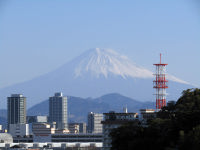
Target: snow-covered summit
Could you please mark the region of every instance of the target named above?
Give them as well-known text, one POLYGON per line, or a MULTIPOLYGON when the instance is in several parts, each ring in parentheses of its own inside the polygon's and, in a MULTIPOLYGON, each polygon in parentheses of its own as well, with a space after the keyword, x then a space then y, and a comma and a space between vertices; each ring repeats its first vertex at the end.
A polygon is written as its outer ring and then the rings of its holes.
MULTIPOLYGON (((129 78, 127 77, 134 78, 140 78, 144 79, 149 78, 153 78, 153 72, 147 69, 136 64, 132 61, 126 56, 122 55, 111 49, 95 48, 94 48, 87 51, 80 56, 75 59, 71 62, 71 68, 71 72, 73 72, 73 76, 76 78, 80 77, 91 76, 94 78, 104 77, 106 78, 116 76, 121 77, 124 79, 129 78)), ((167 77, 169 80, 185 84, 189 84, 189 83, 178 78, 174 76, 168 74, 167 77)))
POLYGON ((75 69, 74 74, 75 72, 75 77, 78 77, 83 76, 88 73, 94 77, 98 77, 103 76, 106 78, 111 75, 115 75, 120 76, 125 79, 125 78, 129 77, 138 78, 151 78, 152 76, 152 72, 144 68, 137 65, 130 60, 125 56, 121 55, 113 50, 109 49, 104 49, 96 48, 88 51, 79 57, 76 61, 75 69))

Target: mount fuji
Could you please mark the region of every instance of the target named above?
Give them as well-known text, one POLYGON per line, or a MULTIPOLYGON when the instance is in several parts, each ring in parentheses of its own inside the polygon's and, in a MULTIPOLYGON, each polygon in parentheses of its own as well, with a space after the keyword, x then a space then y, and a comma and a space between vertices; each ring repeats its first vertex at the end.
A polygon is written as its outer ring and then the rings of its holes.
MULTIPOLYGON (((104 49, 96 48, 87 51, 78 57, 69 62, 65 64, 59 68, 51 72, 28 81, 4 88, 0 90, 1 106, 6 107, 6 97, 13 93, 21 93, 27 97, 28 108, 29 107, 41 102, 49 97, 54 95, 55 92, 62 91, 66 95, 71 95, 81 97, 98 97, 105 94, 112 93, 119 93, 123 95, 127 96, 140 101, 154 101, 153 90, 153 72, 132 62, 128 57, 121 55, 113 50, 109 49, 104 49)), ((168 75, 167 77, 169 81, 169 88, 167 91, 169 94, 167 98, 169 100, 177 100, 183 90, 188 88, 192 88, 192 85, 178 78, 171 75, 168 75)))

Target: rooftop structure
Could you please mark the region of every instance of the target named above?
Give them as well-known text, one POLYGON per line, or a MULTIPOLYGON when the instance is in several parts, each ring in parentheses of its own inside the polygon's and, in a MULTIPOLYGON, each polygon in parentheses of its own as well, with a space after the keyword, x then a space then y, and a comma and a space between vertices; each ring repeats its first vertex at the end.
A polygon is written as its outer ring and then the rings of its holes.
POLYGON ((111 146, 111 141, 112 143, 111 137, 109 135, 112 129, 117 128, 126 123, 131 122, 137 122, 138 114, 136 113, 128 113, 128 111, 126 110, 124 110, 124 113, 117 113, 113 111, 111 111, 108 113, 104 113, 104 121, 102 121, 103 127, 103 150, 110 150, 111 146))

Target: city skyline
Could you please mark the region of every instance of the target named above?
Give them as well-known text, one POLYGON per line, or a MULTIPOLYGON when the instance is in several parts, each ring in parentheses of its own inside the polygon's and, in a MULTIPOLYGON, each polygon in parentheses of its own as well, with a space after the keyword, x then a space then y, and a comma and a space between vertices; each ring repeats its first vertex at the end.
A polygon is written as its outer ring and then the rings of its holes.
POLYGON ((193 150, 200 149, 200 110, 200 67, 200 0, 169 0, 165 1, 155 0, 126 0, 122 1, 110 0, 59 1, 51 0, 36 0, 32 1, 22 0, 0 0, 0 113, 0 149, 89 149, 94 150, 127 149, 147 149, 162 150, 166 149, 193 150))
POLYGON ((199 3, 194 1, 172 1, 162 2, 155 0, 150 2, 142 1, 134 1, 118 2, 110 1, 92 2, 88 0, 81 2, 74 1, 72 2, 61 1, 57 2, 51 1, 29 1, 29 2, 22 0, 17 2, 12 0, 1 1, 0 6, 1 29, 0 44, 0 66, 2 71, 0 75, 0 88, 26 81, 49 72, 68 62, 77 56, 89 49, 98 47, 101 48, 110 48, 123 54, 129 56, 132 61, 153 71, 154 68, 152 64, 158 62, 159 53, 163 53, 164 61, 170 65, 167 68, 168 72, 179 78, 199 87, 200 83, 199 75, 200 71, 196 69, 200 64, 198 60, 200 45, 200 31, 199 26, 200 24, 198 7, 200 7, 199 3))

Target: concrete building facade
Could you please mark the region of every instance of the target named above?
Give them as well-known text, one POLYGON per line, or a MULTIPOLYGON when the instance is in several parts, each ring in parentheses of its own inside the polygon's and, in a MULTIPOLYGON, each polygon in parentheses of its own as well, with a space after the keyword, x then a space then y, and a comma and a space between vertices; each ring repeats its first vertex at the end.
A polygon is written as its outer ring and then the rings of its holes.
POLYGON ((12 135, 11 135, 7 133, 0 133, 0 143, 13 143, 13 139, 12 135))
POLYGON ((29 134, 29 125, 27 124, 9 124, 9 133, 14 137, 19 137, 28 136, 29 134))
POLYGON ((29 135, 29 131, 28 126, 26 123, 26 97, 25 97, 21 94, 11 94, 11 97, 8 97, 7 100, 7 125, 8 131, 13 137, 20 136, 24 136, 29 135))
POLYGON ((91 112, 89 113, 88 114, 88 127, 87 129, 88 133, 102 133, 103 129, 103 127, 101 123, 102 120, 103 122, 103 114, 95 113, 91 112))
POLYGON ((104 135, 100 134, 94 134, 89 133, 85 134, 53 134, 51 135, 52 139, 52 142, 82 142, 89 143, 87 142, 92 142, 96 143, 94 142, 102 143, 102 136, 104 135))
POLYGON ((33 141, 36 142, 50 142, 51 140, 51 134, 55 134, 55 128, 51 127, 52 126, 48 123, 33 123, 32 127, 33 137, 33 141))
POLYGON ((69 123, 68 126, 69 132, 73 134, 74 132, 74 134, 78 134, 79 132, 79 124, 73 123, 69 123))
POLYGON ((56 128, 59 129, 66 129, 68 128, 67 113, 67 97, 64 97, 62 93, 55 93, 55 95, 54 96, 49 98, 49 122, 51 123, 56 122, 56 128))
POLYGON ((86 123, 70 123, 68 124, 68 128, 70 132, 71 133, 87 133, 86 130, 86 123))
POLYGON ((28 116, 26 117, 27 123, 31 123, 44 122, 42 123, 48 122, 48 117, 46 116, 28 116))
POLYGON ((110 136, 109 135, 112 129, 117 128, 126 123, 131 122, 138 122, 135 120, 139 120, 136 118, 138 118, 138 114, 136 113, 128 113, 127 111, 123 113, 117 113, 113 111, 112 111, 108 113, 104 113, 104 121, 102 121, 103 127, 103 150, 110 150, 111 148, 111 143, 112 141, 110 136))
POLYGON ((148 120, 156 118, 156 113, 154 109, 140 109, 140 113, 141 115, 140 119, 145 122, 148 120))
POLYGON ((8 150, 13 149, 12 146, 21 147, 19 148, 15 148, 18 150, 23 150, 27 149, 32 150, 44 150, 42 149, 49 150, 102 150, 102 143, 100 142, 86 142, 88 143, 82 142, 77 142, 65 143, 57 142, 59 143, 51 142, 43 142, 29 143, 23 142, 25 143, 0 143, 0 149, 3 150, 8 150))
POLYGON ((7 99, 7 111, 8 125, 11 124, 26 124, 26 97, 25 97, 21 94, 12 94, 10 98, 9 96, 7 99))
POLYGON ((48 121, 48 117, 46 116, 27 116, 26 118, 27 122, 29 125, 29 133, 32 134, 32 125, 35 123, 47 123, 48 121))
POLYGON ((86 123, 82 122, 84 123, 78 123, 79 125, 79 133, 86 133, 87 132, 86 129, 86 125, 87 127, 86 123))

